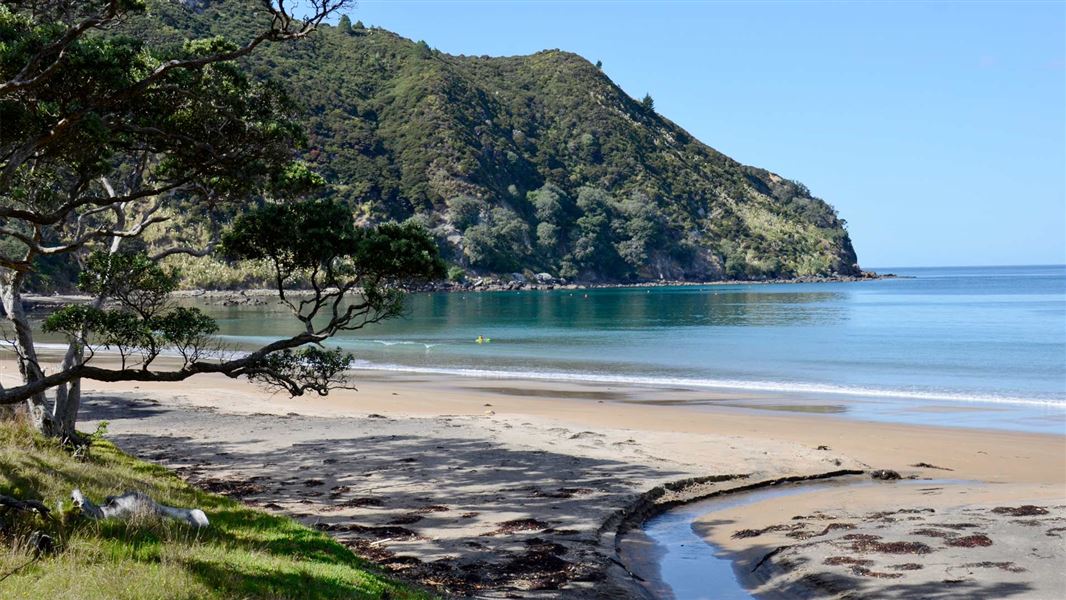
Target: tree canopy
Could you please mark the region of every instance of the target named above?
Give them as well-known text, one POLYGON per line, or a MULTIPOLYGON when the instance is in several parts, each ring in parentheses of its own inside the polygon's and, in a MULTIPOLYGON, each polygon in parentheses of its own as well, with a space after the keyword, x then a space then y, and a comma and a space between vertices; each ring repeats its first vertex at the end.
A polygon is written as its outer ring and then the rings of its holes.
POLYGON ((0 406, 26 401, 39 427, 72 436, 83 378, 111 381, 178 381, 198 373, 244 376, 300 394, 340 385, 350 357, 319 345, 335 333, 399 314, 406 285, 444 275, 433 240, 418 227, 389 224, 357 229, 348 208, 331 201, 302 199, 324 181, 294 157, 305 139, 298 111, 282 87, 267 79, 249 77, 238 60, 265 44, 303 39, 347 2, 343 0, 312 0, 298 4, 299 15, 286 2, 252 1, 261 17, 243 41, 212 37, 165 45, 132 33, 125 23, 146 9, 139 0, 13 0, 0 3, 0 175, 0 297, 23 382, 0 390, 0 406), (234 260, 260 260, 272 266, 277 294, 303 325, 303 332, 243 354, 226 351, 213 337, 218 326, 202 312, 170 302, 180 274, 159 261, 172 255, 214 255, 234 260), (44 330, 65 335, 70 342, 61 366, 46 375, 20 298, 27 280, 45 271, 56 256, 68 256, 80 271, 79 288, 94 299, 89 303, 63 307, 45 319, 44 330), (200 223, 211 233, 206 238, 169 230, 164 247, 149 247, 142 241, 148 233, 181 215, 181 224, 200 223), (106 369, 91 362, 100 348, 118 353, 119 367, 106 369), (169 348, 180 357, 176 365, 161 365, 159 357, 169 348), (309 286, 311 292, 293 300, 292 289, 309 286), (56 390, 50 412, 45 391, 56 390))

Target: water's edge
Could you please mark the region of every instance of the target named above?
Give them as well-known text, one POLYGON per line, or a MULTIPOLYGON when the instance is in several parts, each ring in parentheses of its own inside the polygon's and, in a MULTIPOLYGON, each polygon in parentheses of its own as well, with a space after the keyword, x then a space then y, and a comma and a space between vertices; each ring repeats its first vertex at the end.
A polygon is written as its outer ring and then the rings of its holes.
MULTIPOLYGON (((748 600, 760 598, 779 598, 779 593, 756 594, 751 591, 763 582, 754 574, 761 565, 783 548, 771 550, 756 562, 750 572, 738 562, 739 555, 728 551, 706 540, 693 529, 693 523, 711 514, 789 496, 812 494, 828 490, 882 485, 933 484, 944 485, 973 483, 969 481, 917 478, 886 482, 829 473, 800 478, 791 477, 731 488, 695 499, 663 504, 669 507, 641 520, 639 529, 630 529, 619 534, 615 539, 616 561, 627 573, 644 598, 676 598, 681 599, 712 598, 716 600, 748 600), (706 596, 708 588, 715 591, 713 596, 706 596)), ((802 593, 817 592, 819 588, 804 587, 802 593)), ((787 598, 798 591, 792 588, 787 598)))
POLYGON ((638 565, 628 564, 623 545, 627 535, 642 528, 646 522, 673 509, 712 499, 774 488, 779 486, 804 482, 838 481, 862 475, 866 471, 845 469, 802 476, 791 476, 766 480, 716 490, 717 484, 730 481, 743 481, 749 478, 750 474, 727 474, 685 479, 658 486, 642 494, 626 508, 619 511, 604 523, 600 529, 601 539, 610 546, 607 550, 612 564, 607 574, 623 587, 629 590, 634 597, 651 599, 660 598, 651 588, 662 590, 655 581, 641 575, 636 570, 643 570, 647 575, 647 570, 638 565))

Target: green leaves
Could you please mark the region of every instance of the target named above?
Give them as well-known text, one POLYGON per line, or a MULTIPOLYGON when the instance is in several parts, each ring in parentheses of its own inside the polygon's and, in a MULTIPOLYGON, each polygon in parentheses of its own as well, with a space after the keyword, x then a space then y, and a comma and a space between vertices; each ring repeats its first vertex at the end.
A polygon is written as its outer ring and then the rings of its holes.
POLYGON ((378 283, 437 279, 444 276, 443 262, 439 259, 435 242, 423 229, 413 224, 386 223, 376 227, 356 228, 348 209, 339 203, 323 200, 314 200, 285 204, 268 204, 238 217, 222 237, 221 252, 230 260, 268 260, 274 263, 281 282, 286 283, 299 272, 314 271, 324 276, 323 284, 336 285, 355 279, 378 283))
POLYGON ((270 191, 275 198, 297 198, 311 194, 318 191, 325 186, 325 180, 306 163, 301 161, 294 161, 275 172, 272 176, 270 184, 270 191))
POLYGON ((70 337, 79 338, 83 336, 82 331, 98 329, 103 319, 103 311, 87 305, 66 305, 57 310, 43 320, 42 329, 49 333, 61 333, 70 337))
POLYGON ((464 232, 464 252, 472 265, 482 268, 497 271, 506 271, 520 268, 525 260, 529 257, 531 249, 529 225, 514 211, 503 207, 498 207, 489 211, 483 222, 467 228, 464 232))
POLYGON ((392 223, 385 223, 378 226, 359 229, 354 250, 350 256, 364 273, 378 280, 398 282, 414 282, 440 279, 445 276, 444 262, 440 260, 435 241, 418 225, 411 223, 400 224, 392 223))
POLYGON ((340 204, 322 200, 285 204, 267 204, 238 217, 222 237, 221 252, 229 260, 266 259, 275 263, 283 279, 287 279, 297 271, 330 265, 334 259, 346 257, 354 251, 357 236, 350 212, 340 204))
POLYGON ((210 317, 197 308, 178 307, 165 314, 150 319, 148 324, 160 337, 164 345, 172 347, 176 350, 189 362, 197 360, 210 343, 210 336, 214 335, 219 329, 217 323, 210 317))
POLYGON ((236 50, 238 46, 232 42, 221 36, 216 36, 211 38, 195 40, 186 40, 183 47, 184 52, 190 56, 210 56, 216 54, 228 53, 236 50))
POLYGON ((176 271, 163 268, 144 253, 112 253, 97 251, 89 255, 79 277, 79 286, 84 291, 98 297, 114 299, 119 305, 115 308, 100 308, 89 305, 70 305, 62 307, 45 319, 43 327, 46 332, 61 333, 80 345, 91 347, 98 346, 118 351, 125 365, 127 358, 134 353, 140 353, 145 367, 167 347, 174 349, 189 363, 198 359, 210 343, 210 337, 218 331, 217 323, 198 308, 167 307, 170 294, 176 287, 179 275, 176 271))
POLYGON ((139 353, 142 357, 141 364, 146 368, 164 349, 171 348, 184 358, 187 364, 199 359, 205 351, 211 349, 211 336, 219 330, 214 320, 196 308, 178 307, 168 312, 146 318, 125 308, 102 309, 87 305, 67 305, 50 314, 44 321, 42 327, 45 332, 63 334, 76 343, 91 349, 100 347, 118 352, 125 367, 130 356, 139 353))
POLYGON ((641 107, 646 111, 650 113, 654 113, 654 100, 650 94, 646 94, 641 101, 641 107))
POLYGON ((104 251, 94 251, 88 257, 79 277, 79 288, 88 294, 116 299, 127 309, 137 313, 146 319, 155 315, 165 304, 170 294, 177 286, 180 276, 177 270, 164 268, 144 253, 111 253, 104 251))
POLYGON ((128 0, 117 3, 118 14, 110 14, 111 3, 99 0, 74 3, 42 3, 37 7, 0 6, 0 123, 0 196, 28 209, 46 212, 68 200, 52 191, 78 189, 82 195, 103 194, 92 182, 103 175, 120 179, 117 171, 143 161, 146 176, 140 186, 169 185, 180 188, 184 196, 197 195, 217 201, 238 200, 275 188, 272 175, 289 167, 293 148, 303 143, 303 129, 297 122, 297 108, 279 86, 250 80, 235 63, 216 60, 240 48, 222 36, 189 40, 181 44, 152 44, 154 35, 132 35, 137 28, 114 23, 144 9, 144 3, 128 0), (95 14, 104 24, 68 42, 63 39, 77 22, 95 14), (51 48, 59 42, 63 52, 51 48))
POLYGON ((368 323, 399 315, 403 307, 404 288, 410 284, 444 278, 445 268, 434 239, 416 223, 387 223, 374 227, 356 228, 348 209, 339 203, 321 200, 283 204, 267 204, 238 217, 222 237, 221 251, 228 260, 263 260, 271 264, 275 275, 274 284, 281 298, 304 324, 308 333, 327 337, 341 330, 357 329, 368 323), (286 298, 287 291, 300 284, 313 290, 312 297, 295 302, 286 298), (358 292, 356 299, 344 298, 351 292, 358 292))
POLYGON ((47 317, 43 324, 43 331, 53 333, 62 333, 77 344, 91 349, 98 346, 114 350, 119 353, 124 367, 128 357, 135 352, 148 350, 153 359, 158 352, 151 350, 154 346, 153 334, 147 322, 133 313, 122 310, 104 310, 86 305, 67 305, 47 317))
POLYGON ((487 213, 489 206, 486 202, 470 196, 461 195, 452 198, 447 201, 447 218, 458 230, 463 231, 479 223, 483 212, 487 213))
POLYGON ((328 349, 311 346, 297 350, 286 350, 268 355, 252 367, 254 372, 249 378, 271 386, 283 388, 295 397, 310 391, 326 396, 329 390, 344 385, 344 372, 351 367, 354 357, 338 348, 328 349))

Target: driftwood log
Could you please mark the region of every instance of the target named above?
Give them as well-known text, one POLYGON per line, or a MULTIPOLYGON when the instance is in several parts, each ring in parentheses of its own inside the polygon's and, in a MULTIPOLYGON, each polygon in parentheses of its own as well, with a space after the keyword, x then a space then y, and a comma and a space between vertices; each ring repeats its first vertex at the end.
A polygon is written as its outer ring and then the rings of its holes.
POLYGON ((0 494, 0 512, 15 511, 26 512, 35 511, 43 517, 48 517, 50 511, 42 502, 35 500, 23 500, 0 494))
MULTIPOLYGON (((37 500, 24 500, 0 494, 0 517, 6 517, 10 512, 23 513, 31 513, 35 512, 45 519, 49 519, 51 512, 43 503, 37 500)), ((41 555, 54 553, 56 547, 54 539, 43 531, 37 530, 30 533, 27 539, 28 547, 34 550, 33 558, 0 577, 0 582, 26 566, 37 560, 41 555)), ((7 527, 0 518, 0 529, 7 527)))
POLYGON ((72 498, 76 506, 80 507, 84 515, 92 520, 110 518, 124 519, 140 515, 157 515, 183 521, 194 527, 200 528, 209 526, 209 522, 205 513, 199 509, 189 509, 172 507, 159 504, 141 492, 131 491, 119 496, 110 496, 105 499, 105 504, 97 505, 83 495, 79 489, 73 489, 72 498))

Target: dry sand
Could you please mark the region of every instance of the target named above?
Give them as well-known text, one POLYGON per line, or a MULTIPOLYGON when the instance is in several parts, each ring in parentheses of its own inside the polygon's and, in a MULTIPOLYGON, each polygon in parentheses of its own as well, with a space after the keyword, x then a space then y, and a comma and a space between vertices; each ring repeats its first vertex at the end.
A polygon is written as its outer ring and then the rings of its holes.
MULTIPOLYGON (((206 375, 178 385, 88 383, 83 429, 107 419, 109 437, 129 452, 176 469, 193 482, 319 526, 398 575, 480 597, 640 597, 646 593, 621 565, 631 557, 617 554, 617 533, 670 503, 790 476, 808 477, 845 470, 894 469, 906 476, 943 477, 945 472, 912 466, 924 462, 951 469, 951 479, 966 480, 936 500, 938 509, 969 518, 968 506, 1066 505, 1066 437, 1060 436, 859 422, 831 416, 748 410, 731 406, 761 399, 689 390, 362 372, 357 374, 358 391, 342 391, 325 398, 290 398, 267 394, 247 383, 206 375)), ((929 497, 871 491, 859 505, 855 495, 810 494, 802 510, 787 504, 728 515, 729 527, 698 523, 698 532, 738 553, 763 545, 800 542, 795 537, 749 538, 750 545, 735 543, 732 532, 779 524, 796 515, 829 514, 856 524, 880 506, 925 508, 934 505, 929 497)), ((997 567, 973 567, 983 574, 964 595, 952 596, 950 584, 922 579, 930 597, 1005 597, 979 593, 981 589, 1031 592, 1062 584, 1040 568, 1019 572, 997 567), (1034 582, 1032 587, 1003 588, 1000 583, 1034 582)), ((792 558, 783 550, 769 581, 842 570, 792 558)), ((847 574, 864 585, 862 597, 873 597, 904 580, 847 574)), ((995 562, 1023 562, 1023 550, 997 540, 995 562)), ((1060 552, 1061 543, 1041 526, 1036 552, 1060 552)), ((980 529, 993 538, 1002 537, 996 525, 980 529)), ((812 517, 805 524, 812 530, 822 522, 812 517)), ((980 518, 1005 520, 986 510, 980 518)), ((864 529, 886 524, 867 519, 864 529)), ((985 551, 971 562, 985 562, 985 551)))

